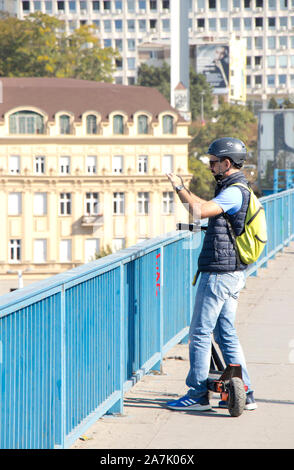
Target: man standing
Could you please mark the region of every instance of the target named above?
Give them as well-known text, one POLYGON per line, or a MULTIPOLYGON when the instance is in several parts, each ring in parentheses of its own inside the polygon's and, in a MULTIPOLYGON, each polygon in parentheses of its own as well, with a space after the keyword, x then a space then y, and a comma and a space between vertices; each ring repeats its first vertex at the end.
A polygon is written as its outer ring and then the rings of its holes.
MULTIPOLYGON (((227 137, 223 137, 212 142, 208 150, 211 171, 217 183, 215 197, 209 201, 204 200, 193 194, 185 188, 180 177, 173 174, 167 175, 183 204, 188 205, 190 212, 200 218, 209 218, 209 221, 202 248, 198 261, 198 270, 201 274, 196 296, 194 310, 189 332, 189 347, 190 369, 185 383, 189 388, 188 393, 180 399, 166 403, 170 409, 181 410, 195 410, 202 411, 211 409, 208 397, 207 380, 210 366, 211 350, 211 337, 212 333, 221 350, 225 363, 237 363, 241 365, 243 381, 247 389, 245 409, 252 410, 257 408, 254 398, 244 356, 234 325, 239 294, 245 284, 247 265, 241 262, 236 254, 233 241, 226 218, 228 217, 236 236, 240 235, 244 229, 245 219, 251 192, 242 186, 234 186, 235 182, 248 185, 244 175, 240 170, 246 158, 247 151, 243 142, 238 139, 227 137)), ((218 406, 227 407, 226 402, 221 401, 218 406)))

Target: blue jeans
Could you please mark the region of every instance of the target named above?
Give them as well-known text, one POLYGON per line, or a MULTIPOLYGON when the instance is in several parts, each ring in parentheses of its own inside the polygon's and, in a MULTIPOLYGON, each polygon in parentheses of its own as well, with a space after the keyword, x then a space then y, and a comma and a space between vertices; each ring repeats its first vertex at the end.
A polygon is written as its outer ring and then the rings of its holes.
POLYGON ((248 386, 248 391, 252 390, 244 356, 234 325, 239 294, 245 284, 246 277, 244 271, 237 271, 225 273, 210 273, 203 272, 200 279, 195 301, 194 311, 189 332, 189 344, 190 370, 186 379, 186 383, 189 388, 188 395, 195 397, 199 397, 207 393, 207 380, 210 368, 211 352, 211 335, 214 334, 214 338, 219 346, 226 364, 231 363, 240 364, 242 368, 242 375, 244 383, 248 386))

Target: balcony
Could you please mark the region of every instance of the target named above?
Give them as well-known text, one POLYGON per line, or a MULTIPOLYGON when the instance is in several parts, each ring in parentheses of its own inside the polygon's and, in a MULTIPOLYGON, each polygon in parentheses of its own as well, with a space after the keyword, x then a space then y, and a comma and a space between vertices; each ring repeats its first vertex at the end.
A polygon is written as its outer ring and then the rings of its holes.
POLYGON ((91 228, 102 226, 104 222, 103 218, 103 214, 97 214, 93 215, 86 215, 82 217, 81 222, 81 226, 84 227, 93 227, 91 228))

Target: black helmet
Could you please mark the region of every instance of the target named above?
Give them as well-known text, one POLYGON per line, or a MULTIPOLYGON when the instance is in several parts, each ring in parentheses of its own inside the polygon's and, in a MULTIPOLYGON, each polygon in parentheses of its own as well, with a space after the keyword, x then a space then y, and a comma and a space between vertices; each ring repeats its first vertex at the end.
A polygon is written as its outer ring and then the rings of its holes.
POLYGON ((211 143, 208 149, 208 154, 213 155, 219 158, 226 157, 231 159, 235 164, 239 165, 243 163, 246 159, 247 151, 245 144, 240 140, 235 138, 229 137, 224 137, 215 140, 211 143))

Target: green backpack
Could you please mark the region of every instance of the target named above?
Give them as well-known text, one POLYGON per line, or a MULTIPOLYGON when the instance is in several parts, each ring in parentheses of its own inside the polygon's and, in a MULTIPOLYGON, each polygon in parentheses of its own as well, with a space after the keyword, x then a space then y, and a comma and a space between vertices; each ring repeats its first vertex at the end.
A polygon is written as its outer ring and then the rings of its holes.
POLYGON ((250 264, 257 261, 261 254, 267 242, 267 227, 265 213, 264 209, 258 198, 256 196, 251 188, 241 183, 236 183, 230 186, 242 186, 250 191, 250 198, 246 216, 244 230, 241 235, 237 236, 235 234, 227 214, 224 214, 228 224, 229 229, 234 245, 236 251, 238 264, 240 264, 240 260, 245 264, 250 264))

